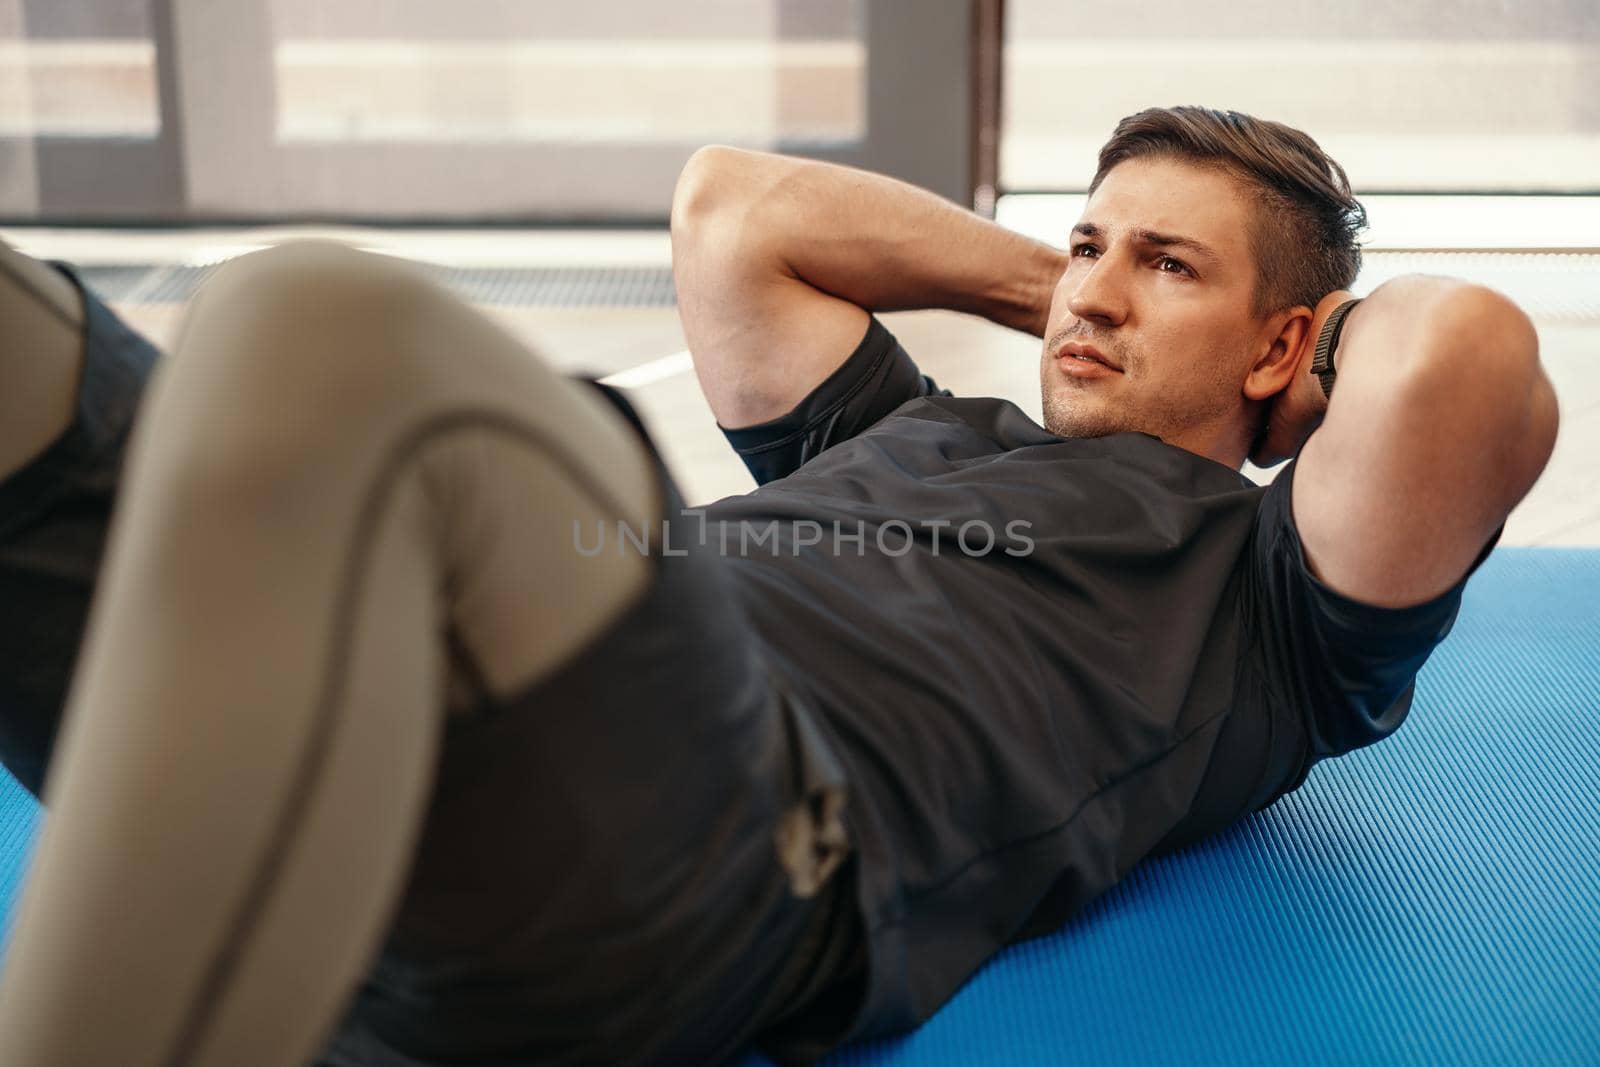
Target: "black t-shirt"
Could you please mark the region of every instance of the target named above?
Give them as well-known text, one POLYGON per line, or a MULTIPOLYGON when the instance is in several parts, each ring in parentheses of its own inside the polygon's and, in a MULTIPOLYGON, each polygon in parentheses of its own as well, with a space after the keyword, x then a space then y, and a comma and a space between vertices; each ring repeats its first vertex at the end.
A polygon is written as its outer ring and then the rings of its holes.
POLYGON ((876 319, 855 354, 794 411, 763 426, 724 431, 763 486, 706 507, 708 537, 721 543, 744 608, 774 664, 806 698, 851 773, 849 824, 861 856, 858 888, 870 962, 866 998, 851 1037, 898 1032, 930 1016, 983 961, 1007 943, 1053 930, 1146 856, 1202 838, 1299 785, 1314 761, 1372 743, 1393 731, 1408 713, 1416 671, 1453 623, 1464 581, 1428 603, 1391 611, 1338 595, 1308 571, 1289 507, 1295 460, 1266 488, 1230 468, 1137 431, 1075 440, 1053 436, 1004 399, 951 397, 923 374, 876 319))

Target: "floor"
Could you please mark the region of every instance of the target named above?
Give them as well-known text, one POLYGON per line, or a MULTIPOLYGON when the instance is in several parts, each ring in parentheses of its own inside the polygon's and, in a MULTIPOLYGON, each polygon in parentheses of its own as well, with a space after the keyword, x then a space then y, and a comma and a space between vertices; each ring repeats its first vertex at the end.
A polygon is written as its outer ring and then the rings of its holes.
MULTIPOLYGON (((116 309, 160 346, 170 343, 181 317, 188 279, 204 275, 200 269, 269 241, 315 233, 440 266, 442 276, 561 369, 598 374, 629 390, 691 504, 750 490, 751 479, 724 441, 697 387, 669 290, 661 288, 670 264, 670 240, 660 231, 383 231, 325 228, 314 231, 259 230, 107 231, 6 229, 0 236, 32 254, 82 264, 116 309), (549 278, 568 279, 576 267, 597 286, 546 285, 549 278), (511 295, 494 286, 515 281, 511 295)), ((1531 266, 1526 256, 1478 254, 1418 262, 1370 256, 1363 283, 1404 269, 1477 276, 1525 301, 1539 330, 1542 359, 1561 399, 1562 425, 1555 453, 1541 480, 1509 518, 1502 544, 1600 545, 1600 256, 1546 257, 1531 266)), ((1038 419, 1037 340, 975 319, 942 311, 887 314, 884 319, 928 373, 958 394, 1001 395, 1038 419)), ((1273 473, 1246 469, 1256 480, 1269 480, 1273 473)))

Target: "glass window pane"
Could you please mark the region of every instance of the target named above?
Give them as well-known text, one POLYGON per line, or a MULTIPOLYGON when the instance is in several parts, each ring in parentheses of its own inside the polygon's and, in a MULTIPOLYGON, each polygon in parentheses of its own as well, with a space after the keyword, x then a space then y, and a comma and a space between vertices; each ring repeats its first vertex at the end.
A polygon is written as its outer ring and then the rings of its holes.
POLYGON ((685 6, 633 0, 573 5, 511 5, 479 0, 449 6, 375 0, 328 5, 318 0, 273 0, 278 140, 282 143, 376 141, 633 143, 725 141, 769 147, 782 141, 853 142, 864 136, 866 51, 857 0, 839 0, 803 5, 783 0, 725 0, 685 6))
POLYGON ((150 31, 147 0, 104 0, 90 5, 25 3, 0 0, 0 136, 22 138, 155 138, 160 128, 154 48, 150 31))
POLYGON ((1367 0, 1332 7, 1315 0, 1254 0, 1198 7, 1175 0, 1149 0, 1133 19, 1115 0, 1012 0, 1008 5, 1000 176, 1003 187, 1015 190, 1083 190, 1093 175, 1096 152, 1120 118, 1150 106, 1196 104, 1243 111, 1305 129, 1345 167, 1355 187, 1364 191, 1592 191, 1600 188, 1600 6, 1589 0, 1431 0, 1406 6, 1367 0))

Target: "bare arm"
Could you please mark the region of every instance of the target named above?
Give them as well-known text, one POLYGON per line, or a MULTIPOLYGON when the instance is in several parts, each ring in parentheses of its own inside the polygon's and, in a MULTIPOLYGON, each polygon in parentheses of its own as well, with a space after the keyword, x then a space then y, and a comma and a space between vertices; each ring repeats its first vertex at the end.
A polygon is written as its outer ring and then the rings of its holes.
POLYGON ((683 327, 703 390, 720 424, 732 428, 762 422, 786 413, 845 360, 865 334, 868 312, 922 308, 945 308, 980 315, 1006 326, 1041 335, 1051 293, 1067 261, 1061 252, 1011 232, 926 191, 886 177, 836 165, 716 146, 697 151, 679 179, 672 212, 674 272, 683 327))
MULTIPOLYGON (((1350 313, 1335 356, 1337 381, 1320 426, 1304 443, 1293 484, 1293 513, 1312 571, 1336 591, 1364 602, 1396 608, 1429 600, 1458 582, 1491 535, 1537 480, 1553 449, 1558 423, 1557 400, 1539 361, 1537 336, 1529 319, 1513 302, 1492 290, 1447 278, 1415 275, 1386 282, 1350 313)), ((1316 311, 1316 328, 1342 296, 1333 293, 1316 311)), ((1292 388, 1306 389, 1303 376, 1292 388)))

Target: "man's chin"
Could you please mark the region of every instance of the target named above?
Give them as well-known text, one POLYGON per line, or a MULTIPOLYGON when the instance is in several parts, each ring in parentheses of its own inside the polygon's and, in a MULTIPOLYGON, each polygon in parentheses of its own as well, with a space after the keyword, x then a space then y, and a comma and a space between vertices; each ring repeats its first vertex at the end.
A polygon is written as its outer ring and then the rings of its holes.
POLYGON ((1044 408, 1044 425, 1047 431, 1059 437, 1068 438, 1088 438, 1104 436, 1136 428, 1117 412, 1085 409, 1081 406, 1060 407, 1047 403, 1044 408))

